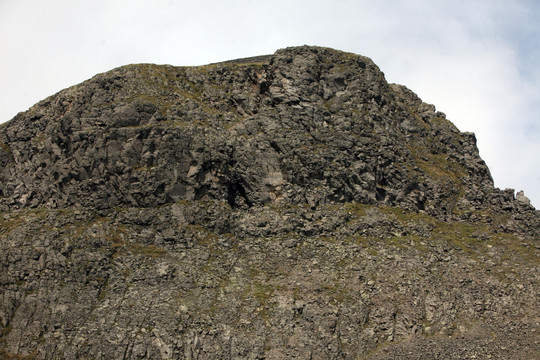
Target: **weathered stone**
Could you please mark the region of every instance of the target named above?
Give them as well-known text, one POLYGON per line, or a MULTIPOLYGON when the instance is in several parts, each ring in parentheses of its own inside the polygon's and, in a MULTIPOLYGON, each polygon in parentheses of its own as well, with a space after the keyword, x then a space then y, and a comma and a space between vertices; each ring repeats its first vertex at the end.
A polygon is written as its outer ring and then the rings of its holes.
POLYGON ((198 67, 131 65, 115 69, 52 96, 0 127, 0 357, 66 358, 281 359, 500 358, 539 359, 540 216, 521 191, 495 189, 487 166, 479 156, 474 134, 460 132, 446 117, 402 85, 388 84, 377 67, 369 58, 318 47, 279 49, 276 54, 198 67))

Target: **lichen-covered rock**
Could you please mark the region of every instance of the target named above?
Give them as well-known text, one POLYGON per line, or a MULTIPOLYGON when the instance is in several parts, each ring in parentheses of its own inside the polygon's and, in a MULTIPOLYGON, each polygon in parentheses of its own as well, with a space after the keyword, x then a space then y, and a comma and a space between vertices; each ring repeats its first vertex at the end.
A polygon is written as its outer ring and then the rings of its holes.
POLYGON ((478 155, 474 135, 460 132, 430 105, 425 104, 405 87, 387 84, 378 68, 367 58, 326 49, 303 47, 282 50, 258 63, 225 63, 192 68, 148 65, 132 65, 116 69, 60 93, 40 103, 2 127, 0 138, 3 144, 0 160, 4 166, 0 177, 3 208, 46 206, 50 207, 87 206, 103 209, 119 206, 154 206, 182 200, 225 199, 233 206, 248 207, 277 202, 320 204, 338 202, 382 203, 444 216, 457 209, 480 209, 494 187, 488 169, 478 155))
POLYGON ((377 66, 368 58, 316 46, 281 49, 276 54, 198 67, 130 65, 107 72, 46 99, 0 127, 0 357, 48 359, 114 358, 213 359, 326 359, 539 358, 540 311, 540 216, 523 194, 494 188, 487 165, 479 157, 474 134, 460 132, 449 120, 402 85, 388 84, 377 66))

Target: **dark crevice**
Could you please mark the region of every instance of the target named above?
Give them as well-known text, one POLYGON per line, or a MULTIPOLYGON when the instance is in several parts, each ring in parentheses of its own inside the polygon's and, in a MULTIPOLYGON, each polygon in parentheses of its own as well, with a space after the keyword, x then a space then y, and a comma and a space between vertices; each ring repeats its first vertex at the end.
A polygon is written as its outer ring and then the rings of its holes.
POLYGON ((259 84, 259 91, 260 95, 264 95, 267 94, 270 88, 270 83, 268 81, 264 81, 259 84))
POLYGON ((227 201, 231 207, 247 207, 249 208, 253 206, 253 204, 248 198, 243 183, 239 179, 235 181, 229 182, 226 184, 227 188, 227 201))
POLYGON ((379 186, 376 186, 376 197, 377 201, 384 201, 386 197, 386 190, 383 188, 379 186))
POLYGON ((425 204, 426 200, 424 199, 419 199, 417 202, 418 211, 419 210, 425 210, 425 204))
POLYGON ((270 141, 270 145, 277 153, 281 153, 282 151, 281 149, 275 141, 270 141))

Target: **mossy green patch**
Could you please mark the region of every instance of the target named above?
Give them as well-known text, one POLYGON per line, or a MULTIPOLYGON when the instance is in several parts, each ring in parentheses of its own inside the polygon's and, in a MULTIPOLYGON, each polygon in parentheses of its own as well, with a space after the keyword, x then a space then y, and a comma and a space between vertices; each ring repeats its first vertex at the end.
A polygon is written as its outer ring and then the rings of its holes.
POLYGON ((2 150, 4 152, 12 154, 11 153, 11 149, 9 145, 1 141, 0 142, 0 150, 2 150))
POLYGON ((353 300, 353 298, 348 287, 344 286, 338 282, 333 282, 331 283, 323 283, 321 286, 321 291, 329 297, 331 303, 340 304, 348 300, 353 300))
POLYGON ((258 281, 256 281, 252 284, 251 291, 252 295, 262 307, 267 307, 269 302, 275 290, 275 286, 271 284, 258 281))
POLYGON ((166 254, 168 252, 167 251, 155 245, 145 245, 134 243, 130 243, 126 245, 128 248, 133 254, 147 256, 153 258, 157 258, 162 256, 166 254))
POLYGON ((0 358, 4 359, 5 360, 33 360, 37 358, 37 351, 34 353, 27 355, 23 355, 15 354, 11 353, 4 349, 0 349, 0 358))

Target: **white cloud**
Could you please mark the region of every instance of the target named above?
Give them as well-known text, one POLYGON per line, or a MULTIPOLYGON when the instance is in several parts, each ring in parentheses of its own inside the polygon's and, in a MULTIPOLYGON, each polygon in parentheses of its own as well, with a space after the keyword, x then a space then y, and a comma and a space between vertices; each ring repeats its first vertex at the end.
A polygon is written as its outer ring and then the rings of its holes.
POLYGON ((476 132, 481 154, 490 167, 497 186, 523 189, 536 206, 540 206, 540 106, 540 66, 537 61, 540 51, 538 42, 540 5, 537 1, 481 0, 459 0, 449 1, 411 0, 361 1, 345 0, 331 1, 277 0, 272 2, 255 0, 208 1, 142 0, 137 1, 105 0, 87 1, 67 0, 0 0, 0 46, 3 55, 0 59, 0 123, 7 120, 43 98, 93 75, 127 63, 145 62, 195 65, 235 58, 269 53, 286 46, 308 44, 326 46, 370 56, 386 74, 388 80, 406 85, 446 114, 463 131, 476 132))

